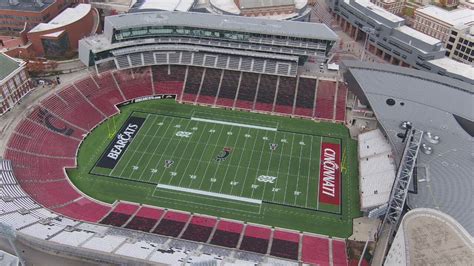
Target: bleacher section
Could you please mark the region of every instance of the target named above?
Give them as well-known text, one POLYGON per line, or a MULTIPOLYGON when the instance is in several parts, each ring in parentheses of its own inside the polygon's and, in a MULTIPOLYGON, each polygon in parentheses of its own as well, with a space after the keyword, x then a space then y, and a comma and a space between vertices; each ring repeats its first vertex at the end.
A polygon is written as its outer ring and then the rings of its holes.
MULTIPOLYGON (((31 108, 28 115, 18 124, 7 144, 4 158, 12 162, 0 160, 0 220, 18 229, 37 227, 41 219, 56 219, 59 214, 78 220, 105 224, 94 226, 107 229, 121 227, 145 232, 156 241, 160 237, 167 236, 184 239, 173 243, 174 253, 182 255, 177 247, 188 240, 201 243, 211 250, 225 254, 231 254, 227 248, 238 248, 234 258, 238 261, 260 261, 263 256, 272 256, 304 262, 326 264, 332 261, 344 264, 347 260, 344 241, 332 241, 328 238, 297 233, 286 232, 264 226, 252 225, 210 217, 126 203, 111 205, 94 201, 76 190, 67 178, 65 170, 76 166, 76 155, 81 141, 98 123, 119 112, 115 105, 130 99, 158 94, 177 94, 183 101, 269 112, 276 112, 284 114, 343 121, 347 89, 341 82, 338 87, 336 82, 303 78, 281 77, 269 75, 179 66, 154 66, 145 68, 88 76, 69 85, 31 108)), ((45 230, 38 230, 39 237, 63 244, 101 250, 103 241, 121 242, 115 238, 95 239, 93 230, 73 230, 65 233, 65 222, 58 222, 58 226, 50 226, 63 234, 46 236, 45 230)), ((150 252, 148 258, 153 261, 158 258, 150 252)), ((169 250, 161 250, 159 255, 168 254, 169 250)), ((129 248, 141 245, 129 242, 129 248)), ((112 252, 126 252, 120 248, 112 252)))

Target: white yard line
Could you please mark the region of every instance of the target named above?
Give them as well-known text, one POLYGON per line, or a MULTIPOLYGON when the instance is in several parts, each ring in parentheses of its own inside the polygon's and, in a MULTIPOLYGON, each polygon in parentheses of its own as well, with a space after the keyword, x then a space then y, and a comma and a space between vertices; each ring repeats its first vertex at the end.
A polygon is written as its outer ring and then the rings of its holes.
POLYGON ((156 188, 161 188, 178 191, 191 193, 208 196, 216 197, 246 202, 257 204, 261 204, 262 202, 263 201, 259 200, 248 198, 218 193, 200 190, 180 187, 162 184, 158 184, 156 188))
MULTIPOLYGON (((290 156, 288 168, 287 175, 288 176, 290 175, 291 161, 291 157, 294 145, 293 146, 295 136, 294 134, 292 140, 291 144, 292 143, 290 151, 290 156)), ((288 186, 288 182, 289 178, 287 178, 285 186, 285 191, 287 190, 288 186)), ((286 192, 284 195, 283 203, 287 204, 286 203, 286 192)))
MULTIPOLYGON (((223 182, 221 184, 219 191, 219 193, 221 193, 223 186, 225 183, 226 178, 229 168, 231 168, 231 164, 229 162, 226 169, 226 170, 223 177, 223 182)), ((236 139, 233 147, 237 147, 236 146, 238 143, 240 133, 241 129, 240 127, 239 130, 239 131, 237 135, 236 134, 236 139)), ((245 146, 243 146, 243 150, 245 150, 245 146)), ((211 190, 212 188, 212 183, 211 185, 211 190)), ((216 172, 217 174, 217 171, 216 172)), ((215 175, 214 176, 215 178, 215 175)))
MULTIPOLYGON (((203 129, 200 131, 202 131, 199 137, 199 141, 201 139, 203 135, 207 130, 206 126, 203 126, 203 129)), ((191 154, 190 158, 194 158, 194 155, 197 149, 198 145, 194 145, 194 148, 191 154)), ((183 172, 184 173, 186 173, 188 168, 189 168, 190 162, 193 160, 188 160, 188 162, 183 172)), ((184 178, 184 174, 183 174, 180 179, 178 186, 181 186, 181 184, 184 178)), ((208 134, 208 138, 207 139, 206 145, 207 147, 207 142, 209 142, 209 141, 211 134, 208 134)), ((191 179, 190 185, 191 185, 193 180, 191 179)), ((190 141, 189 141, 188 144, 192 142, 190 141)))
MULTIPOLYGON (((250 169, 250 165, 252 164, 252 159, 254 154, 257 152, 253 151, 250 158, 244 178, 245 178, 242 187, 240 194, 240 196, 242 196, 245 186, 246 181, 247 181, 249 169, 250 169)), ((259 136, 258 136, 259 131, 256 132, 255 141, 253 146, 254 148, 256 144, 259 136)))
POLYGON ((192 117, 191 120, 199 121, 204 122, 210 123, 227 125, 241 127, 258 129, 262 130, 273 131, 277 131, 277 128, 275 128, 260 126, 245 124, 217 120, 192 117))
MULTIPOLYGON (((145 167, 144 171, 140 174, 139 179, 140 180, 141 180, 143 175, 148 168, 151 161, 152 161, 153 157, 153 156, 160 145, 163 139, 161 137, 159 142, 155 147, 152 153, 149 157, 145 166, 145 167)), ((164 133, 165 134, 167 133, 171 124, 171 122, 175 118, 171 118, 171 120, 168 124, 164 133)), ((164 117, 163 123, 163 125, 166 120, 167 122, 168 117, 164 117)), ((153 176, 153 174, 152 172, 148 180, 149 182, 153 176)), ((158 130, 154 133, 156 134, 156 133, 161 130, 158 130)), ((147 154, 145 151, 144 154, 147 154)), ((161 125, 160 128, 161 129, 161 125)))
POLYGON ((319 177, 316 179, 317 183, 317 191, 316 189, 317 198, 316 205, 317 203, 316 209, 319 210, 319 190, 320 176, 320 169, 321 161, 320 163, 321 155, 322 143, 323 137, 321 137, 320 140, 320 157, 318 161, 318 170, 316 174, 319 177))
MULTIPOLYGON (((239 162, 237 166, 239 169, 243 156, 244 158, 244 153, 242 153, 240 157, 239 162)), ((235 171, 233 179, 234 180, 231 182, 235 182, 237 176, 237 172, 239 171, 235 171)), ((244 144, 243 146, 245 152, 245 146, 247 142, 248 138, 245 138, 244 144)), ((230 194, 232 194, 234 186, 231 186, 231 189, 230 194)), ((257 139, 256 137, 254 143, 252 147, 254 147, 256 143, 257 139)), ((249 131, 245 134, 249 134, 250 136, 250 128, 249 131)), ((245 168, 248 170, 248 167, 245 168)), ((252 157, 253 153, 252 153, 251 157, 252 157)))
MULTIPOLYGON (((263 140, 262 138, 264 144, 261 151, 259 161, 257 168, 258 169, 260 169, 261 162, 264 151, 264 149, 266 145, 267 140, 263 140)), ((250 197, 254 197, 253 196, 255 189, 252 189, 252 192, 250 197)), ((267 132, 265 132, 265 137, 267 137, 267 132)), ((253 184, 257 181, 255 181, 251 184, 253 184)))
MULTIPOLYGON (((215 178, 217 173, 221 165, 221 163, 220 163, 215 167, 215 171, 214 174, 212 178, 216 179, 215 178)), ((229 141, 230 135, 228 135, 226 141, 224 145, 227 146, 227 142, 229 141)), ((214 182, 211 182, 211 185, 209 189, 211 191, 212 189, 212 185, 213 187, 214 182)), ((239 127, 239 131, 237 135, 236 140, 238 139, 238 134, 240 134, 241 127, 240 129, 239 127)), ((225 182, 225 174, 223 177, 224 180, 221 182, 225 182)), ((233 132, 232 131, 228 131, 228 132, 232 132, 232 136, 233 136, 233 132)), ((228 163, 227 167, 228 167, 230 163, 228 163)), ((232 147, 235 147, 235 143, 234 146, 232 147)), ((229 159, 230 161, 230 158, 229 159)))
POLYGON ((310 157, 308 169, 307 187, 306 196, 305 207, 308 208, 308 204, 309 190, 309 182, 311 178, 311 174, 312 156, 313 140, 313 136, 311 136, 311 140, 310 157))
MULTIPOLYGON (((199 185, 199 188, 203 187, 202 186, 202 184, 204 180, 209 167, 211 165, 212 161, 212 158, 207 164, 205 171, 203 175, 203 177, 199 185)), ((217 139, 216 143, 218 143, 220 139, 222 134, 225 130, 225 128, 222 128, 219 133, 219 135, 217 139)))
MULTIPOLYGON (((297 177, 296 187, 296 191, 299 191, 298 187, 299 183, 300 171, 301 167, 301 163, 302 159, 301 160, 303 149, 303 145, 300 145, 301 149, 300 152, 299 161, 297 177)), ((297 206, 296 201, 298 196, 295 193, 294 196, 294 203, 293 205, 297 206)), ((302 135, 302 140, 304 143, 304 135, 302 135)))
MULTIPOLYGON (((270 168, 271 164, 271 160, 273 156, 274 151, 273 150, 270 154, 269 162, 266 173, 268 175, 270 168)), ((267 183, 265 181, 264 186, 261 199, 263 200, 265 193, 267 183)), ((275 141, 277 134, 275 131, 275 135, 273 137, 273 143, 277 142, 275 141)), ((255 179, 254 184, 256 184, 257 180, 258 179, 255 179)), ((273 194, 274 196, 276 192, 274 192, 273 194)), ((270 149, 268 145, 267 148, 269 148, 270 149)))
MULTIPOLYGON (((280 157, 278 167, 278 173, 280 173, 281 161, 282 161, 284 148, 287 145, 283 145, 286 143, 281 142, 282 150, 280 154, 280 157)), ((272 202, 276 201, 275 200, 275 196, 276 194, 274 193, 272 198, 272 202)), ((278 184, 279 180, 278 177, 275 185, 275 188, 278 184)), ((283 134, 283 139, 286 139, 286 133, 283 134)), ((286 177, 289 178, 289 176, 286 177)), ((285 192, 286 194, 286 191, 285 192)))
MULTIPOLYGON (((178 149, 179 145, 180 145, 182 140, 186 138, 183 137, 180 137, 178 143, 172 153, 169 159, 172 159, 175 155, 175 154, 178 149)), ((181 128, 181 126, 178 131, 180 131, 184 130, 188 127, 191 122, 191 120, 188 120, 188 122, 186 126, 181 128)), ((164 168, 164 170, 162 174, 164 176, 166 172, 166 168, 164 168)), ((173 178, 171 178, 169 179, 169 183, 170 185, 173 178)), ((164 152, 160 158, 160 162, 164 154, 164 152)), ((170 141, 169 141, 167 147, 172 142, 170 141)), ((166 150, 167 149, 163 150, 166 151, 166 150)), ((180 158, 182 157, 177 157, 180 158)), ((184 120, 183 118, 182 120, 184 120)))

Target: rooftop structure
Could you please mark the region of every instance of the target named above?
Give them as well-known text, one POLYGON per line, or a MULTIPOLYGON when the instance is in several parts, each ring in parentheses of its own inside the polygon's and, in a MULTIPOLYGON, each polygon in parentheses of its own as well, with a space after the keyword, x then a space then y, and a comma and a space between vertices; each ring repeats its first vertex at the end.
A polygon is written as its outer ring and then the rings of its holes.
POLYGON ((56 2, 55 0, 47 0, 31 1, 21 0, 17 1, 5 0, 0 0, 0 10, 25 11, 39 12, 46 9, 47 8, 56 2))
POLYGON ((187 12, 193 7, 195 0, 168 0, 164 1, 160 0, 139 0, 132 4, 131 12, 144 11, 176 11, 187 12))
POLYGON ((0 53, 0 116, 12 108, 20 99, 29 93, 32 89, 26 69, 26 63, 21 60, 13 58, 3 53, 0 53))
POLYGON ((422 146, 417 159, 417 171, 409 190, 407 205, 411 208, 433 208, 448 214, 458 221, 471 235, 474 231, 473 202, 472 157, 472 145, 474 133, 474 112, 472 105, 474 90, 471 84, 434 74, 426 72, 389 65, 362 63, 355 61, 344 61, 345 71, 344 76, 349 85, 349 89, 358 97, 362 104, 371 106, 380 124, 381 128, 393 147, 395 162, 399 161, 404 145, 398 134, 405 131, 403 125, 405 121, 410 122, 412 126, 424 131, 422 146))
POLYGON ((203 29, 210 29, 231 31, 251 33, 267 35, 284 36, 298 38, 318 38, 333 41, 337 40, 337 35, 324 24, 320 23, 312 23, 294 22, 278 21, 255 18, 250 18, 234 16, 226 16, 209 14, 197 13, 161 12, 140 12, 106 17, 104 29, 105 34, 110 33, 112 26, 115 30, 128 29, 158 25, 164 27, 168 26, 181 27, 193 27, 203 29))
POLYGON ((454 78, 465 81, 469 81, 473 82, 474 72, 474 65, 469 65, 453 60, 449 58, 445 57, 446 58, 442 58, 429 61, 429 65, 435 70, 439 73, 444 74, 449 73, 454 78))
POLYGON ((62 27, 66 25, 71 24, 81 19, 85 16, 90 12, 92 8, 90 4, 80 4, 72 8, 68 8, 62 12, 57 16, 47 23, 41 23, 34 27, 30 32, 37 32, 42 31, 49 30, 62 27))
POLYGON ((0 73, 0 82, 3 82, 4 79, 8 77, 11 73, 18 69, 22 66, 22 62, 14 59, 10 57, 3 53, 0 53, 0 66, 1 64, 0 73))
POLYGON ((417 9, 416 12, 418 14, 423 14, 431 17, 438 20, 443 21, 452 25, 460 25, 474 23, 474 10, 466 9, 456 9, 449 11, 445 9, 433 5, 429 5, 422 8, 417 9))
POLYGON ((438 264, 458 266, 467 265, 471 263, 474 259, 474 242, 472 236, 456 221, 448 215, 437 210, 424 208, 418 208, 408 212, 404 217, 395 238, 384 265, 390 266, 395 265, 429 265, 438 264))

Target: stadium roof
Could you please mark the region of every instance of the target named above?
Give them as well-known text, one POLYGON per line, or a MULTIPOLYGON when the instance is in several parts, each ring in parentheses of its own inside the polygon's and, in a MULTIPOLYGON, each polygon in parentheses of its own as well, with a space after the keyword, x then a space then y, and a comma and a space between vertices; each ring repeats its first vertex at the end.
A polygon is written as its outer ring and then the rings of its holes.
POLYGON ((441 212, 431 209, 419 208, 408 212, 404 217, 401 223, 400 227, 386 261, 385 265, 389 266, 396 265, 447 265, 458 266, 469 265, 474 259, 474 247, 472 237, 451 217, 441 212))
POLYGON ((296 3, 292 0, 241 0, 237 2, 241 5, 239 6, 242 10, 243 9, 249 8, 247 9, 256 8, 261 8, 279 6, 293 5, 296 3))
POLYGON ((428 35, 414 29, 408 26, 404 25, 396 28, 394 29, 397 30, 410 36, 412 36, 416 38, 421 41, 431 45, 435 45, 442 42, 440 40, 432 37, 428 35))
POLYGON ((137 27, 162 25, 165 26, 174 26, 193 27, 224 30, 242 32, 296 37, 300 38, 319 39, 335 41, 339 38, 331 29, 324 24, 320 23, 315 23, 288 21, 281 21, 246 17, 218 15, 201 13, 179 12, 158 11, 154 12, 147 12, 131 13, 113 16, 109 16, 105 18, 105 24, 109 24, 116 29, 125 29, 137 27))
POLYGON ((21 0, 17 1, 18 3, 14 5, 10 4, 10 0, 0 0, 0 10, 11 10, 27 12, 39 12, 47 8, 52 5, 55 1, 56 0, 29 1, 21 0))
POLYGON ((49 30, 62 27, 73 23, 79 20, 88 14, 92 8, 90 4, 80 4, 72 8, 68 8, 62 12, 50 21, 47 23, 41 23, 34 27, 30 32, 37 32, 42 31, 49 30))
POLYGON ((422 143, 432 148, 432 154, 426 154, 420 150, 417 162, 417 178, 411 188, 412 193, 408 194, 408 203, 410 207, 424 207, 437 209, 450 215, 460 222, 472 235, 474 231, 474 197, 472 193, 474 189, 473 165, 474 157, 473 147, 474 141, 474 109, 472 104, 474 100, 474 89, 471 84, 427 72, 384 64, 362 63, 358 61, 343 61, 346 71, 346 80, 354 80, 348 85, 364 104, 370 105, 394 149, 394 154, 398 160, 401 156, 404 145, 396 134, 405 132, 400 126, 403 121, 410 121, 414 127, 425 132, 422 143), (390 106, 388 99, 392 99, 395 104, 390 106), (437 142, 435 136, 439 137, 437 142))
POLYGON ((154 10, 175 11, 179 11, 186 12, 190 10, 194 4, 195 0, 138 0, 133 5, 132 9, 135 11, 150 10, 148 11, 154 10))
POLYGON ((0 82, 1 82, 9 75, 14 71, 20 67, 21 63, 21 62, 18 61, 3 53, 0 53, 0 82))

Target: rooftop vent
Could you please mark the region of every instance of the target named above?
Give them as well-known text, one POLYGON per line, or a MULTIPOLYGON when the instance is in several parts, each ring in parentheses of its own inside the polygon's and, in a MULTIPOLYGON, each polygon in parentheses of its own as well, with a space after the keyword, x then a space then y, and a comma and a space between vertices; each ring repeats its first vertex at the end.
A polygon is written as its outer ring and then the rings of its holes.
POLYGON ((39 7, 43 7, 45 4, 40 0, 34 0, 35 6, 39 7))
POLYGON ((400 128, 405 130, 410 126, 413 124, 409 121, 403 121, 400 126, 400 128))
POLYGON ((440 137, 436 135, 434 135, 430 132, 426 132, 426 134, 424 136, 427 141, 433 144, 438 144, 440 140, 440 137))
POLYGON ((8 3, 9 1, 9 5, 14 6, 20 5, 18 4, 20 3, 19 0, 9 0, 8 3))
POLYGON ((421 147, 421 149, 423 153, 428 155, 432 154, 433 150, 432 151, 432 147, 429 146, 424 143, 423 143, 421 147))

